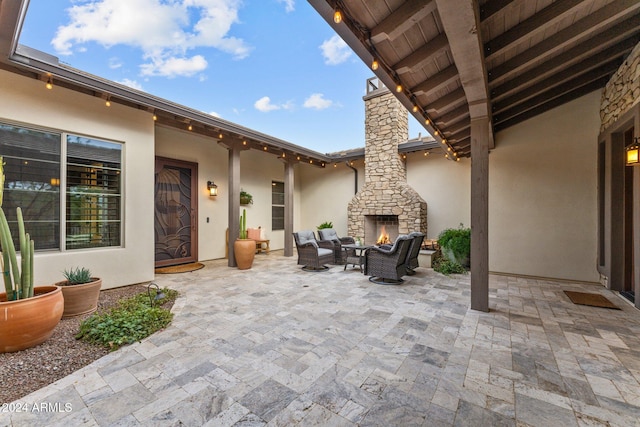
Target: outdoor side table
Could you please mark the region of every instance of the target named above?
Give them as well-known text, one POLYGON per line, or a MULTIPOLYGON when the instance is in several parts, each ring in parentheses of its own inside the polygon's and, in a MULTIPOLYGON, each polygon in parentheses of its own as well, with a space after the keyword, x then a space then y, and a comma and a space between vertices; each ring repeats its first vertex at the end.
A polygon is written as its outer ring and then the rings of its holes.
POLYGON ((340 248, 347 253, 345 265, 343 271, 346 270, 347 265, 359 266, 361 271, 364 263, 365 250, 373 246, 369 245, 343 244, 340 248), (349 250, 355 250, 355 256, 348 256, 349 250))

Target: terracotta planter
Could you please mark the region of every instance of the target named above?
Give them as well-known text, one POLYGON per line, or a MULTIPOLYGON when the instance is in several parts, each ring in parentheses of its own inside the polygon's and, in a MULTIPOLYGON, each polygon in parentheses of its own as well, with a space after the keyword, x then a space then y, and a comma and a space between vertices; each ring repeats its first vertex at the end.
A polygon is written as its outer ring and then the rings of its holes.
POLYGON ((242 270, 251 268, 255 255, 256 249, 256 245, 255 240, 251 239, 239 239, 234 242, 234 253, 236 262, 238 269, 242 270))
POLYGON ((88 283, 75 285, 68 285, 66 281, 55 283, 62 288, 62 293, 64 297, 64 311, 62 317, 66 318, 94 312, 97 308, 97 304, 102 283, 102 280, 98 278, 92 278, 93 281, 88 283))
POLYGON ((59 286, 50 285, 34 287, 34 297, 15 301, 6 301, 6 293, 0 293, 0 353, 13 352, 33 347, 42 343, 50 337, 61 318, 64 308, 64 302, 62 292, 59 286))

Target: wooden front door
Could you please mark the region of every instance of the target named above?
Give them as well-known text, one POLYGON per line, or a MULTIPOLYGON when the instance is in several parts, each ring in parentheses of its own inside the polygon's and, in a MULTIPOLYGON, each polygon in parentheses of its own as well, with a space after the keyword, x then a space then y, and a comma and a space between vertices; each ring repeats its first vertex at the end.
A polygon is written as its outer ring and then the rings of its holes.
POLYGON ((197 164, 171 159, 156 157, 155 172, 155 218, 154 222, 155 234, 155 266, 159 267, 194 262, 198 260, 197 251, 197 164))

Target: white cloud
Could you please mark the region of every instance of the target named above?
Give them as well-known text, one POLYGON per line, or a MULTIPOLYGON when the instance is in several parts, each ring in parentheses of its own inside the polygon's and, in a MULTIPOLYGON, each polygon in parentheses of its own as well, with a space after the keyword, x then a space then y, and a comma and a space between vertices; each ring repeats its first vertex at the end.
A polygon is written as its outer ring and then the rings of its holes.
POLYGON ((335 35, 328 40, 326 40, 319 46, 325 59, 325 64, 330 65, 337 65, 347 60, 352 54, 352 52, 348 46, 338 35, 335 35))
POLYGON ((324 98, 324 95, 320 93, 314 93, 307 98, 304 102, 303 106, 306 108, 310 108, 314 109, 319 110, 325 109, 330 107, 333 105, 333 101, 324 98))
POLYGON ((251 48, 241 39, 228 35, 232 25, 238 22, 238 10, 241 4, 239 0, 96 0, 79 2, 67 10, 70 20, 69 24, 58 27, 52 44, 58 54, 67 55, 84 48, 84 44, 94 42, 108 48, 118 44, 136 47, 142 50, 144 58, 150 61, 144 69, 156 75, 179 75, 180 67, 165 71, 156 68, 163 65, 170 67, 191 62, 191 66, 182 67, 187 75, 193 75, 193 69, 203 64, 201 60, 196 64, 198 55, 186 59, 188 51, 195 48, 212 47, 230 54, 236 59, 242 59, 249 55, 251 48), (154 64, 152 71, 148 64, 154 64))
POLYGON ((206 69, 208 64, 205 58, 199 54, 190 58, 182 58, 172 57, 165 59, 160 59, 154 60, 150 63, 140 65, 141 74, 145 76, 162 76, 172 78, 178 76, 191 76, 206 69))
POLYGON ((271 101, 270 97, 266 96, 264 96, 258 100, 254 103, 254 107, 258 110, 262 112, 267 112, 275 110, 278 110, 282 107, 271 103, 271 101))
POLYGON ((133 80, 126 78, 117 82, 131 88, 142 91, 144 90, 141 84, 134 80, 133 80))
POLYGON ((113 58, 109 58, 109 61, 108 65, 110 69, 116 69, 121 68, 123 64, 121 60, 120 59, 116 57, 111 57, 113 58))
POLYGON ((287 13, 292 12, 295 10, 295 0, 277 0, 279 4, 280 3, 284 3, 285 5, 285 10, 287 13))

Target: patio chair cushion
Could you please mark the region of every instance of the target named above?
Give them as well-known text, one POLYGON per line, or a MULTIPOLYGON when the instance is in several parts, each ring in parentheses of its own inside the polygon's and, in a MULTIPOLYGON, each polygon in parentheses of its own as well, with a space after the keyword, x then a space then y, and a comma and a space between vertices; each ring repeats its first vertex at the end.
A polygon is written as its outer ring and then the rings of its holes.
POLYGON ((333 251, 329 249, 323 248, 318 248, 317 251, 319 257, 322 257, 330 255, 333 256, 333 251))
POLYGON ((318 247, 314 232, 310 230, 305 230, 297 232, 298 239, 297 239, 299 244, 302 245, 310 243, 316 247, 318 247))
POLYGON ((321 240, 340 240, 335 230, 331 228, 326 228, 328 229, 322 229, 318 230, 319 236, 321 240))

